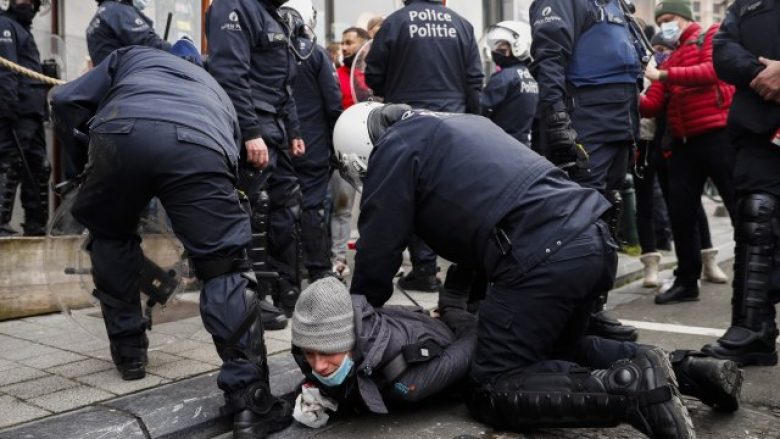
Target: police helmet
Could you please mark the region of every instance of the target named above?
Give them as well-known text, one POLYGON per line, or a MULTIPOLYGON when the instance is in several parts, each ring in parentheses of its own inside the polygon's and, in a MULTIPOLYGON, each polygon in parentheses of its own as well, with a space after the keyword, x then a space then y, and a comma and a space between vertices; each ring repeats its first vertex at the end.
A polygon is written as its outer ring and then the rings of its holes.
POLYGON ((302 19, 304 25, 312 29, 316 28, 317 12, 311 0, 289 0, 281 6, 279 10, 288 9, 297 12, 298 16, 302 19))
POLYGON ((333 142, 342 178, 356 188, 362 187, 362 180, 367 170, 368 157, 374 146, 368 123, 369 117, 372 111, 382 108, 385 104, 370 101, 355 104, 344 111, 337 121, 333 133, 333 142))
MULTIPOLYGON (((51 0, 32 0, 32 4, 37 14, 45 14, 49 12, 51 7, 51 0)), ((5 12, 11 9, 17 5, 17 0, 0 0, 0 11, 5 12)))
POLYGON ((531 32, 531 27, 526 21, 503 21, 492 26, 488 29, 486 42, 490 51, 495 51, 499 43, 504 42, 508 43, 511 47, 512 55, 516 58, 522 61, 530 60, 531 32))

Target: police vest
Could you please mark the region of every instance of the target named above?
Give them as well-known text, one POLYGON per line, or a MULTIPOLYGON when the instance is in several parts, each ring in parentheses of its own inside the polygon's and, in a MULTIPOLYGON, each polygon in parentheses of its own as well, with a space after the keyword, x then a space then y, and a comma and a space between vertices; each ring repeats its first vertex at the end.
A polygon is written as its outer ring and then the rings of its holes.
POLYGON ((569 61, 566 72, 568 81, 576 87, 607 84, 634 83, 641 77, 642 71, 638 54, 631 35, 625 15, 621 9, 617 0, 610 0, 605 4, 601 4, 596 0, 597 12, 596 22, 580 36, 576 44, 573 55, 569 61))

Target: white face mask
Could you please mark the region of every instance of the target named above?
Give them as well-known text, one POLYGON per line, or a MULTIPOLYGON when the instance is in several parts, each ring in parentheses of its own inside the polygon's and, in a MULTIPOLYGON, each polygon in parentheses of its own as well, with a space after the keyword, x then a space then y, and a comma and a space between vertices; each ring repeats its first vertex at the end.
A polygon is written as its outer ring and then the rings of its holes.
POLYGON ((141 11, 144 10, 151 0, 133 0, 133 6, 137 8, 137 9, 141 11))
POLYGON ((676 20, 668 22, 660 24, 660 29, 664 39, 671 41, 677 41, 680 36, 680 29, 679 25, 676 20))

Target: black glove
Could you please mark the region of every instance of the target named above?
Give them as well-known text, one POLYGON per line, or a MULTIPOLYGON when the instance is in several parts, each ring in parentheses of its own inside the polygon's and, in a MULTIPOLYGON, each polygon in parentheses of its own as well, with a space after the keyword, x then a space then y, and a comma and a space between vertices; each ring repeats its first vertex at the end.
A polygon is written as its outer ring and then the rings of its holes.
POLYGON ((551 109, 545 115, 547 158, 554 164, 566 172, 572 178, 574 178, 588 172, 589 159, 588 155, 583 146, 576 141, 577 133, 572 127, 568 113, 565 111, 551 109))

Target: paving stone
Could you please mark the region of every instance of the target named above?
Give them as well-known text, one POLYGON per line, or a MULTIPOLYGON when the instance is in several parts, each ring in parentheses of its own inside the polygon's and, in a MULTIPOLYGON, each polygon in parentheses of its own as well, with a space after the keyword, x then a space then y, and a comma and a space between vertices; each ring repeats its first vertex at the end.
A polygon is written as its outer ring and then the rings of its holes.
POLYGON ((44 408, 53 412, 61 412, 88 405, 95 402, 106 400, 111 398, 115 395, 103 390, 87 386, 78 386, 30 399, 28 402, 37 406, 44 408))
POLYGON ((25 318, 21 320, 38 325, 64 329, 68 329, 73 326, 73 322, 69 317, 62 313, 54 313, 52 314, 25 318))
POLYGON ((166 363, 178 361, 182 360, 182 357, 167 353, 162 351, 158 349, 150 349, 148 352, 148 367, 157 367, 166 363))
POLYGON ((112 362, 91 358, 85 360, 53 367, 46 370, 50 373, 69 378, 82 376, 109 369, 113 369, 114 366, 112 362))
MULTIPOLYGON (((0 428, 5 427, 49 415, 50 412, 28 404, 11 396, 0 396, 0 428)), ((4 437, 1 433, 0 437, 4 437)))
POLYGON ((218 355, 213 345, 190 350, 184 351, 177 353, 179 356, 207 363, 216 365, 218 366, 222 364, 222 360, 218 355))
POLYGON ((179 340, 174 343, 170 344, 160 347, 161 351, 174 354, 178 354, 180 352, 201 348, 205 348, 207 347, 213 349, 213 344, 192 340, 179 340))
POLYGON ((12 336, 16 338, 21 338, 29 340, 31 336, 46 333, 52 334, 52 328, 39 325, 20 319, 19 319, 0 322, 0 333, 3 334, 12 336))
POLYGON ((31 342, 27 342, 15 349, 5 349, 5 345, 0 351, 0 358, 17 361, 33 357, 35 357, 64 352, 53 347, 31 342))
POLYGON ((290 343, 292 338, 291 333, 291 325, 289 322, 288 325, 285 329, 270 331, 265 331, 263 336, 267 339, 273 339, 283 341, 290 343))
POLYGON ((291 348, 291 342, 287 341, 281 341, 269 338, 265 340, 266 348, 268 355, 271 355, 283 352, 289 351, 291 348))
POLYGON ((78 386, 78 383, 59 376, 48 376, 45 377, 7 386, 0 388, 5 393, 16 397, 25 400, 40 396, 45 394, 59 391, 65 389, 78 386))
POLYGON ((133 392, 162 384, 171 381, 147 372, 146 377, 139 380, 123 381, 118 371, 112 368, 111 370, 103 371, 75 378, 75 380, 88 385, 117 394, 125 394, 133 392))
POLYGON ((151 331, 153 332, 147 332, 150 348, 160 347, 177 342, 177 341, 183 339, 172 335, 151 331))
POLYGON ((19 360, 19 363, 39 369, 44 369, 85 359, 86 357, 82 355, 67 351, 58 350, 52 353, 33 357, 21 360, 19 360))
POLYGON ((41 421, 28 423, 8 430, 0 431, 0 438, 5 439, 29 438, 42 439, 60 439, 67 438, 90 439, 142 439, 147 438, 137 420, 131 416, 114 409, 102 407, 89 407, 80 410, 50 417, 41 421))
POLYGON ((48 375, 47 373, 40 370, 20 365, 6 370, 0 373, 0 386, 8 385, 22 382, 37 378, 43 377, 48 375))
POLYGON ((1 360, 0 358, 0 371, 3 371, 11 368, 18 367, 18 364, 12 361, 8 360, 1 360))
POLYGON ((65 350, 86 355, 89 353, 102 348, 106 348, 110 345, 107 339, 103 340, 97 339, 87 334, 81 333, 73 333, 75 334, 65 335, 45 340, 38 341, 39 343, 65 350))
POLYGON ((189 359, 182 359, 178 361, 169 362, 156 367, 148 368, 148 371, 159 376, 170 379, 179 379, 200 374, 206 372, 214 371, 218 366, 189 359))

